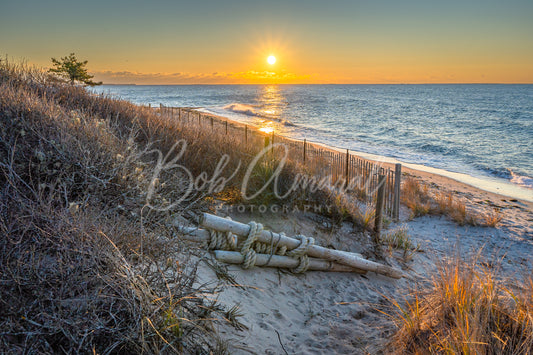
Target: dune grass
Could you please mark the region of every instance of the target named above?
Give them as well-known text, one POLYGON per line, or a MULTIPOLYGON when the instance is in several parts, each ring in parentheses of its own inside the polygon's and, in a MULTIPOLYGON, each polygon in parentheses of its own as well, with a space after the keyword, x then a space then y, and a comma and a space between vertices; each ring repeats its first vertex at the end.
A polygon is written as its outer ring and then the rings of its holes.
POLYGON ((392 300, 395 310, 391 315, 399 329, 389 346, 390 353, 401 354, 531 354, 533 350, 533 280, 531 275, 526 276, 523 283, 519 284, 513 280, 498 280, 496 271, 479 266, 476 262, 466 263, 459 258, 442 266, 438 274, 434 277, 431 287, 427 290, 417 292, 406 305, 392 300))
MULTIPOLYGON (((186 250, 165 223, 171 216, 170 212, 145 209, 147 191, 158 155, 150 151, 156 146, 165 154, 169 152, 175 139, 171 122, 163 122, 154 113, 126 102, 90 94, 83 88, 65 84, 41 70, 1 60, 0 68, 0 353, 223 353, 224 344, 213 330, 212 322, 227 322, 227 311, 211 300, 218 286, 199 286, 195 284, 198 259, 193 249, 186 250)), ((174 171, 166 171, 161 187, 152 199, 162 204, 183 192, 185 178, 174 171)), ((211 159, 197 159, 209 153, 200 148, 187 150, 191 169, 212 169, 211 159)), ((176 213, 193 213, 201 202, 194 204, 197 195, 175 207, 176 213)))
POLYGON ((500 223, 503 217, 500 211, 495 210, 478 212, 468 208, 464 202, 454 197, 451 192, 447 193, 439 192, 433 193, 429 191, 428 186, 409 176, 402 184, 401 200, 411 211, 411 218, 414 218, 426 215, 442 215, 446 216, 461 226, 466 225, 476 226, 495 227, 500 223))
POLYGON ((413 257, 416 252, 421 250, 419 244, 414 244, 411 237, 408 232, 408 228, 407 225, 400 225, 388 231, 381 236, 380 241, 388 250, 389 254, 392 254, 394 250, 399 250, 403 252, 403 259, 406 261, 410 261, 413 257))
POLYGON ((402 186, 401 195, 401 200, 412 212, 412 218, 417 217, 425 215, 430 213, 431 208, 431 199, 428 191, 427 186, 422 187, 418 182, 418 181, 412 178, 408 178, 403 181, 402 186))

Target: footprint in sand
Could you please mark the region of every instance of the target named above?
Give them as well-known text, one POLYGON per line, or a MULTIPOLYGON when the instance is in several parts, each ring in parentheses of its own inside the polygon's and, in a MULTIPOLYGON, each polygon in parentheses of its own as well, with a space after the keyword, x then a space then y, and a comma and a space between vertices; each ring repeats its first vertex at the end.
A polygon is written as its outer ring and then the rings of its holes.
POLYGON ((278 319, 283 319, 285 318, 281 312, 278 310, 276 309, 272 311, 272 314, 278 319))

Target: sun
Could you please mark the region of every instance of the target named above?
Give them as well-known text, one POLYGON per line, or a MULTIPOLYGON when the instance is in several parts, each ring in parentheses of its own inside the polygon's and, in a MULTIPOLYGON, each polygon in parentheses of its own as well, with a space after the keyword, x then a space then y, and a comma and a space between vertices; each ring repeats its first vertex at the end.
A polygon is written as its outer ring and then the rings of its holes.
POLYGON ((276 60, 276 57, 272 55, 271 55, 267 58, 267 62, 271 65, 275 64, 276 60))

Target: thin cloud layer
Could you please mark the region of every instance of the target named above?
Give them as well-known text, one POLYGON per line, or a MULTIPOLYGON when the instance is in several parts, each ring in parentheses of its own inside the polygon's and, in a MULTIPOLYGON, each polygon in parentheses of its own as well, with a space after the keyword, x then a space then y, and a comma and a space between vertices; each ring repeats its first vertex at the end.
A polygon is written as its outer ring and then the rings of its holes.
POLYGON ((230 73, 219 72, 198 74, 177 72, 178 73, 143 73, 128 71, 106 71, 94 72, 95 80, 102 81, 107 84, 243 84, 266 83, 305 83, 310 82, 312 75, 300 75, 283 71, 282 72, 254 71, 249 71, 230 73))

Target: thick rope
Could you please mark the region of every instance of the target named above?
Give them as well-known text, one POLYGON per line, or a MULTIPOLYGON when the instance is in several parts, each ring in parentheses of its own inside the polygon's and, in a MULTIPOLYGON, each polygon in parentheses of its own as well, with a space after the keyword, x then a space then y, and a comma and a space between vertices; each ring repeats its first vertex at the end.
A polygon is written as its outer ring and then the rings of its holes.
POLYGON ((311 237, 307 237, 303 235, 297 235, 293 237, 296 239, 301 241, 297 248, 291 250, 286 253, 287 256, 295 257, 299 257, 307 253, 308 250, 310 246, 314 245, 315 240, 311 237))
POLYGON ((207 245, 207 250, 237 250, 237 237, 230 232, 222 232, 211 230, 209 229, 210 239, 207 245))
POLYGON ((293 238, 300 240, 300 244, 296 248, 291 250, 287 252, 287 256, 293 257, 299 259, 299 264, 296 268, 292 270, 295 273, 303 273, 308 270, 309 264, 309 259, 307 255, 308 250, 310 246, 314 245, 315 240, 311 237, 307 237, 303 235, 298 235, 293 238))
POLYGON ((244 256, 243 267, 245 269, 251 268, 255 265, 256 257, 256 252, 252 247, 261 232, 262 232, 263 228, 262 224, 253 222, 249 222, 250 229, 246 240, 243 242, 242 247, 240 252, 244 256))
POLYGON ((299 257, 299 265, 295 268, 291 270, 294 273, 303 273, 307 271, 309 266, 309 259, 307 255, 303 255, 299 257))
MULTIPOLYGON (((272 231, 270 243, 261 243, 257 242, 258 237, 264 229, 262 224, 252 221, 248 224, 250 227, 247 238, 242 243, 240 249, 240 253, 245 257, 242 266, 245 269, 249 269, 255 265, 257 253, 264 254, 270 254, 270 257, 266 265, 267 265, 273 255, 284 255, 299 259, 299 265, 291 271, 295 273, 302 273, 308 270, 309 264, 309 260, 307 253, 310 246, 314 245, 315 241, 313 237, 307 237, 303 235, 297 235, 293 238, 300 240, 300 244, 292 250, 288 251, 286 246, 279 247, 278 245, 284 233, 280 233, 275 243, 272 231)), ((237 237, 230 232, 220 232, 213 230, 209 230, 210 238, 207 247, 211 250, 237 250, 237 237)))
POLYGON ((282 236, 285 236, 285 234, 280 232, 277 239, 275 243, 272 231, 271 234, 271 238, 270 243, 261 243, 256 241, 254 245, 254 250, 258 253, 263 254, 267 254, 274 255, 272 254, 281 255, 285 255, 287 250, 286 246, 283 246, 279 247, 279 241, 281 240, 282 236))

